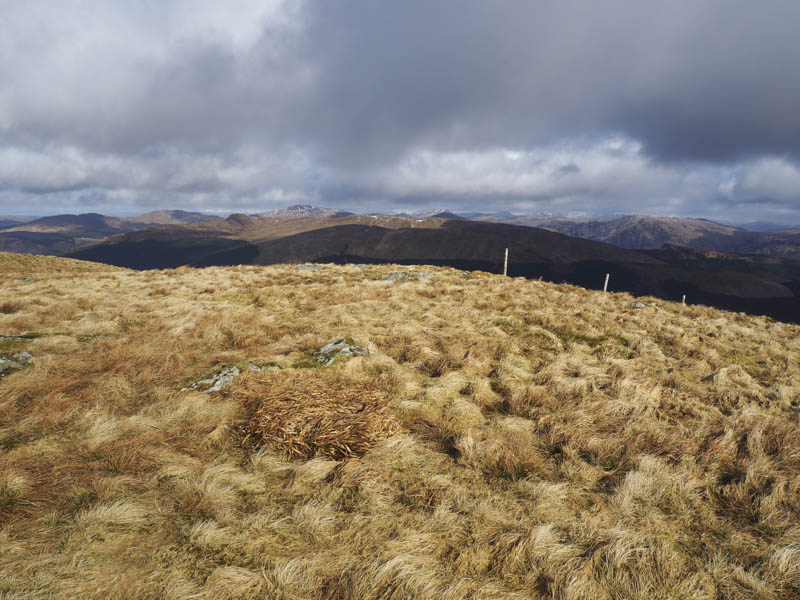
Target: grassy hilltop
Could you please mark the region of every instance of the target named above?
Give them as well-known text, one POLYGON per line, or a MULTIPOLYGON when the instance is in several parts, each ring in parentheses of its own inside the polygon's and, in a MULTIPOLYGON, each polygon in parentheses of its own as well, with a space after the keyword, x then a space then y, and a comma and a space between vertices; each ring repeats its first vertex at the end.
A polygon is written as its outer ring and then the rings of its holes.
POLYGON ((444 268, 326 266, 320 270, 249 266, 138 272, 64 259, 0 254, 0 357, 27 351, 32 359, 0 381, 0 598, 282 598, 286 599, 791 598, 800 596, 800 327, 756 317, 644 298, 645 308, 630 308, 631 296, 444 268), (344 336, 370 352, 322 366, 313 351, 344 336), (210 394, 190 385, 224 366, 242 371, 229 387, 210 394), (410 277, 384 280, 398 270, 410 277))

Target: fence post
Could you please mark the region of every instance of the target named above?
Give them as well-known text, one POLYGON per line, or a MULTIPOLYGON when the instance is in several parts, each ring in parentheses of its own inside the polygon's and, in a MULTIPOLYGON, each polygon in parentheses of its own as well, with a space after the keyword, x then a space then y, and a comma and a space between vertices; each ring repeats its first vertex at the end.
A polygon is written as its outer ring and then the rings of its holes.
POLYGON ((682 305, 684 305, 685 307, 686 301, 686 295, 684 294, 682 298, 682 305))
POLYGON ((508 256, 508 248, 506 248, 505 251, 504 267, 503 274, 505 276, 507 276, 508 256))
POLYGON ((607 272, 605 279, 603 290, 604 293, 607 292, 607 288, 610 276, 609 272, 608 274, 607 272))

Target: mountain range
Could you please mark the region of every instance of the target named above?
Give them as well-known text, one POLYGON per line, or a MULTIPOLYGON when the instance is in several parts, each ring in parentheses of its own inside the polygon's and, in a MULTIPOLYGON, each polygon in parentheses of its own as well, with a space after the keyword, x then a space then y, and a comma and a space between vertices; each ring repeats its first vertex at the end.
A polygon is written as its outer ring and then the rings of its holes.
MULTIPOLYGON (((427 264, 502 273, 504 250, 509 248, 509 275, 575 284, 590 288, 602 288, 606 272, 610 275, 610 290, 680 300, 685 294, 690 302, 772 316, 783 320, 797 320, 800 315, 800 260, 772 255, 744 255, 673 244, 647 249, 631 249, 539 228, 501 223, 450 219, 348 214, 337 210, 324 217, 318 210, 310 216, 299 216, 310 211, 303 210, 253 215, 238 214, 194 224, 156 227, 115 235, 105 241, 70 252, 71 257, 138 269, 243 264, 263 265, 306 262, 427 264)), ((723 227, 708 223, 707 228, 723 227)))
POLYGON ((519 216, 507 217, 488 215, 475 217, 476 220, 537 227, 574 236, 612 244, 623 248, 638 249, 658 248, 665 244, 677 244, 691 247, 738 253, 800 257, 800 230, 771 231, 751 231, 740 228, 719 224, 710 220, 673 217, 658 217, 633 215, 610 219, 581 220, 558 217, 533 217, 519 216))
POLYGON ((501 273, 503 254, 509 248, 509 274, 601 289, 606 272, 611 275, 610 289, 679 300, 685 294, 690 302, 768 315, 785 320, 800 320, 800 232, 752 232, 702 219, 632 216, 587 220, 547 216, 474 215, 472 220, 445 210, 400 215, 358 214, 331 208, 299 205, 257 214, 236 213, 224 218, 182 211, 158 211, 135 217, 109 217, 94 213, 45 217, 0 229, 0 249, 29 253, 56 254, 138 269, 244 264, 270 264, 311 262, 428 264, 501 273))
POLYGON ((17 219, 0 219, 0 251, 10 251, 34 254, 62 254, 74 249, 106 238, 112 235, 156 226, 190 224, 219 219, 220 218, 202 213, 179 210, 159 210, 132 217, 111 217, 96 213, 54 215, 24 221, 17 219))

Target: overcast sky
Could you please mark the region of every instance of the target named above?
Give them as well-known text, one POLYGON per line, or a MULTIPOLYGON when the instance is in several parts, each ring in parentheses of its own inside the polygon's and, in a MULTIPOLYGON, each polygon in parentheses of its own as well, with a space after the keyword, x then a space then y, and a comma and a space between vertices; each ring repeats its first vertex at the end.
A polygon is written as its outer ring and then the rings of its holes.
POLYGON ((701 216, 727 221, 766 219, 800 224, 800 1, 677 0, 541 1, 472 0, 328 1, 69 0, 24 2, 0 0, 0 214, 33 215, 88 211, 124 215, 161 208, 256 212, 298 203, 385 212, 443 207, 455 210, 599 215, 613 213, 701 216))

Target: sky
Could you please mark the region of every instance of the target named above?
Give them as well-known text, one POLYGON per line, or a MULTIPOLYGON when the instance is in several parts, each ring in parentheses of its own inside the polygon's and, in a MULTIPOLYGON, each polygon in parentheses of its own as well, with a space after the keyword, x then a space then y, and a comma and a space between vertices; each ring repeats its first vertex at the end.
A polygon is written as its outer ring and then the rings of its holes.
POLYGON ((705 217, 725 222, 765 220, 800 224, 800 3, 795 0, 605 0, 406 0, 391 3, 371 0, 226 0, 102 0, 0 1, 0 215, 36 215, 83 212, 128 215, 165 208, 216 212, 260 212, 299 203, 362 211, 398 212, 444 208, 456 211, 595 216, 621 213, 705 217))

